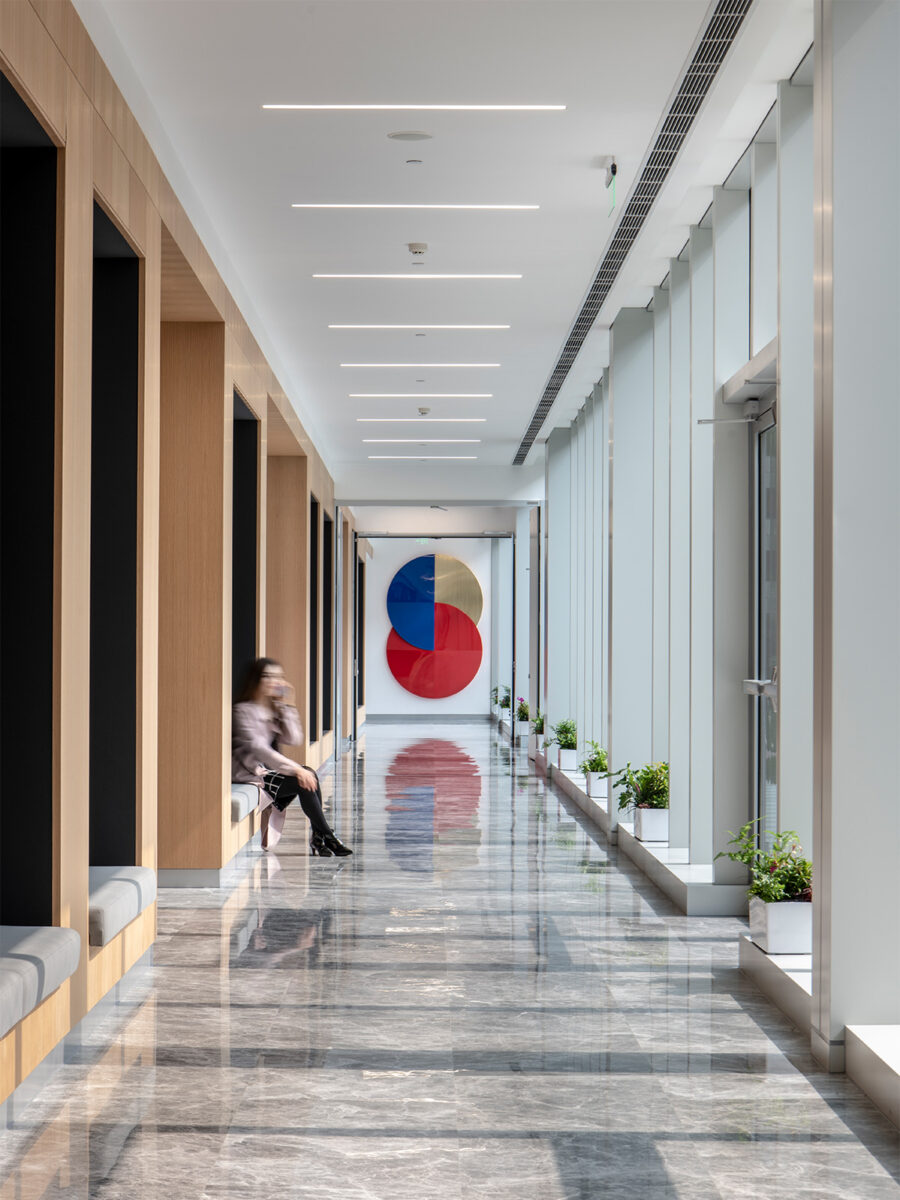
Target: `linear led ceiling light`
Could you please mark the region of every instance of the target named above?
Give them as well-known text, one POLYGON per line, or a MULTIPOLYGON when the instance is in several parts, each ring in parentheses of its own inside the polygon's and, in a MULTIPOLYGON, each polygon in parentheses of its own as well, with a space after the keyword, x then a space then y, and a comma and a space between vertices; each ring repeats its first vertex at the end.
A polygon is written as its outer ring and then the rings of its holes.
POLYGON ((417 272, 407 273, 360 273, 330 274, 316 273, 312 277, 318 279, 383 279, 406 280, 488 280, 510 280, 523 278, 522 274, 425 274, 417 272))
POLYGON ((268 103, 261 106, 264 110, 301 111, 476 111, 508 111, 519 112, 566 111, 566 105, 516 105, 494 104, 485 105, 473 104, 297 104, 291 103, 283 104, 268 103))
POLYGON ((416 445, 437 444, 478 444, 482 440, 477 438, 463 438, 459 439, 449 438, 428 438, 421 437, 417 438, 366 438, 362 439, 365 444, 412 444, 416 445))
POLYGON ((361 324, 357 325, 343 324, 329 324, 328 329, 349 330, 507 330, 511 328, 509 324, 487 325, 461 324, 428 325, 422 324, 361 324))
POLYGON ((401 460, 405 461, 442 460, 473 460, 477 459, 477 455, 368 455, 369 460, 401 460))
POLYGON ((357 423, 485 423, 487 418, 429 417, 393 417, 389 418, 356 418, 357 423))
POLYGON ((350 393, 348 398, 376 398, 380 399, 387 398, 413 398, 420 399, 424 398, 431 399, 437 398, 446 399, 484 399, 493 398, 493 394, 489 393, 350 393))
POLYGON ((536 211, 541 206, 534 204, 498 204, 476 203, 292 203, 291 207, 295 209, 351 209, 456 210, 519 211, 536 211))
POLYGON ((432 368, 499 368, 501 364, 488 362, 480 363, 422 362, 383 362, 379 363, 373 362, 344 362, 339 364, 343 368, 413 368, 417 369, 432 368))

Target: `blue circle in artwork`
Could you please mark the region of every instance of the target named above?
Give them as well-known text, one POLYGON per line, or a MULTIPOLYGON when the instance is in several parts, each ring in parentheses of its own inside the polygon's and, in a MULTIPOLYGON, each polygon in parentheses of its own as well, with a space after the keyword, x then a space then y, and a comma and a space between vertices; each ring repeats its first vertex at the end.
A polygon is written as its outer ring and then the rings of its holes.
POLYGON ((387 609, 390 621, 397 634, 412 646, 425 650, 435 650, 435 556, 431 554, 418 557, 409 561, 396 572, 388 588, 387 609))

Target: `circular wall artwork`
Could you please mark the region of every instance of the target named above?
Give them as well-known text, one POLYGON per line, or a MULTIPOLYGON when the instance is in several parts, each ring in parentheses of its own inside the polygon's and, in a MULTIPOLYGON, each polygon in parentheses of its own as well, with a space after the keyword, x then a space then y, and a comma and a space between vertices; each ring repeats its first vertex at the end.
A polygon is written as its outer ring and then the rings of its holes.
POLYGON ((465 564, 452 556, 431 554, 413 558, 397 571, 388 588, 387 609, 392 628, 388 638, 386 652, 389 667, 396 681, 412 694, 425 698, 444 698, 460 692, 475 678, 482 661, 482 643, 477 627, 483 608, 483 596, 477 579, 465 564))

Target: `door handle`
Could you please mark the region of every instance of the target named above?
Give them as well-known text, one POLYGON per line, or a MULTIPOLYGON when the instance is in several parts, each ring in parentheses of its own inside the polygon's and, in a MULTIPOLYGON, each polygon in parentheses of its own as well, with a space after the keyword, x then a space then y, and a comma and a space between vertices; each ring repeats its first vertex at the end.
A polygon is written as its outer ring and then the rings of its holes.
POLYGON ((774 709, 777 713, 778 693, 777 673, 773 673, 773 679, 743 679, 743 693, 750 696, 764 697, 771 700, 774 709))

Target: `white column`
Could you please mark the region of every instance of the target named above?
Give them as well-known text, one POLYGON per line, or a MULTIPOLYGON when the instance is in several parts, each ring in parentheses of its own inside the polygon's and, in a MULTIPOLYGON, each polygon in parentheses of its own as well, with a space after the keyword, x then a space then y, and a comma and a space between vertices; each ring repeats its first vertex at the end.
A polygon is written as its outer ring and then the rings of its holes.
MULTIPOLYGON (((737 413, 717 400, 713 412, 720 423, 696 429, 695 437, 711 439, 714 454, 712 567, 713 571, 713 855, 724 849, 730 837, 750 818, 750 771, 749 698, 743 694, 742 681, 750 674, 751 648, 750 624, 751 612, 750 480, 747 425, 727 422, 737 413)), ((715 387, 719 388, 748 361, 750 340, 750 196, 746 190, 715 189, 713 213, 715 387)), ((722 883, 745 883, 747 868, 722 858, 714 864, 714 879, 722 883)))
POLYGON ((752 257, 751 292, 751 357, 762 349, 776 336, 778 328, 778 208, 776 146, 773 142, 754 142, 751 149, 752 224, 750 242, 752 257))
POLYGON ((594 420, 593 424, 594 458, 595 467, 593 497, 595 544, 593 559, 593 643, 594 647, 592 681, 594 701, 594 736, 604 747, 608 739, 608 716, 606 702, 607 660, 606 584, 608 560, 607 525, 607 497, 606 488, 608 461, 608 446, 606 432, 606 405, 602 380, 593 388, 594 420))
POLYGON ((658 288, 654 290, 653 309, 654 380, 653 419, 653 619, 652 642, 653 666, 653 700, 651 746, 652 761, 668 761, 669 667, 669 363, 670 354, 669 323, 669 294, 667 289, 658 288))
POLYGON ((900 1024, 900 811, 896 783, 900 769, 900 622, 897 603, 900 592, 900 409, 897 386, 900 379, 900 226, 896 214, 900 185, 900 4, 818 0, 816 7, 815 366, 816 445, 814 855, 813 1053, 828 1067, 841 1069, 846 1024, 900 1024))
POLYGON ((688 262, 673 258, 669 269, 670 449, 669 478, 669 743, 670 787, 669 841, 671 847, 685 848, 690 845, 690 762, 691 729, 690 696, 691 658, 691 443, 690 380, 690 274, 688 262))
POLYGON ((712 232, 708 228, 692 227, 689 250, 691 322, 691 656, 690 691, 691 728, 691 781, 690 860, 694 863, 710 863, 712 859, 713 734, 713 575, 714 467, 713 442, 710 427, 696 425, 697 419, 714 417, 713 328, 713 273, 712 232))
POLYGON ((594 672, 594 631, 595 627, 594 566, 598 553, 595 522, 594 492, 596 475, 594 427, 596 419, 594 399, 592 395, 587 398, 584 406, 585 422, 585 473, 581 501, 584 511, 584 537, 583 544, 584 566, 584 597, 582 630, 584 667, 583 680, 583 729, 581 735, 584 740, 600 737, 595 721, 594 672))
POLYGON ((779 523, 779 632, 778 789, 780 829, 796 830, 808 855, 812 855, 813 694, 813 642, 814 498, 813 291, 814 249, 813 88, 780 83, 777 110, 779 252, 778 469, 779 523))
POLYGON ((653 469, 653 315, 643 309, 622 309, 612 325, 610 359, 610 402, 613 425, 613 467, 611 489, 612 521, 611 669, 612 681, 610 700, 611 733, 610 742, 611 766, 620 767, 630 760, 635 767, 651 760, 652 699, 653 675, 652 671, 653 469))
POLYGON ((516 648, 516 694, 528 701, 530 684, 530 650, 531 646, 530 627, 530 509, 524 507, 516 510, 515 531, 515 548, 516 598, 515 602, 516 628, 515 644, 516 648))
POLYGON ((547 531, 546 552, 547 609, 545 616, 547 644, 546 710, 549 722, 554 723, 570 715, 570 628, 571 550, 570 431, 567 427, 552 430, 547 443, 546 474, 546 508, 547 531))
POLYGON ((587 513, 585 501, 586 473, 586 414, 583 408, 573 424, 574 451, 573 492, 573 528, 574 544, 572 581, 573 604, 572 645, 574 694, 574 704, 572 714, 577 723, 579 751, 585 736, 585 680, 588 664, 586 660, 584 635, 586 611, 586 563, 585 556, 587 513))

